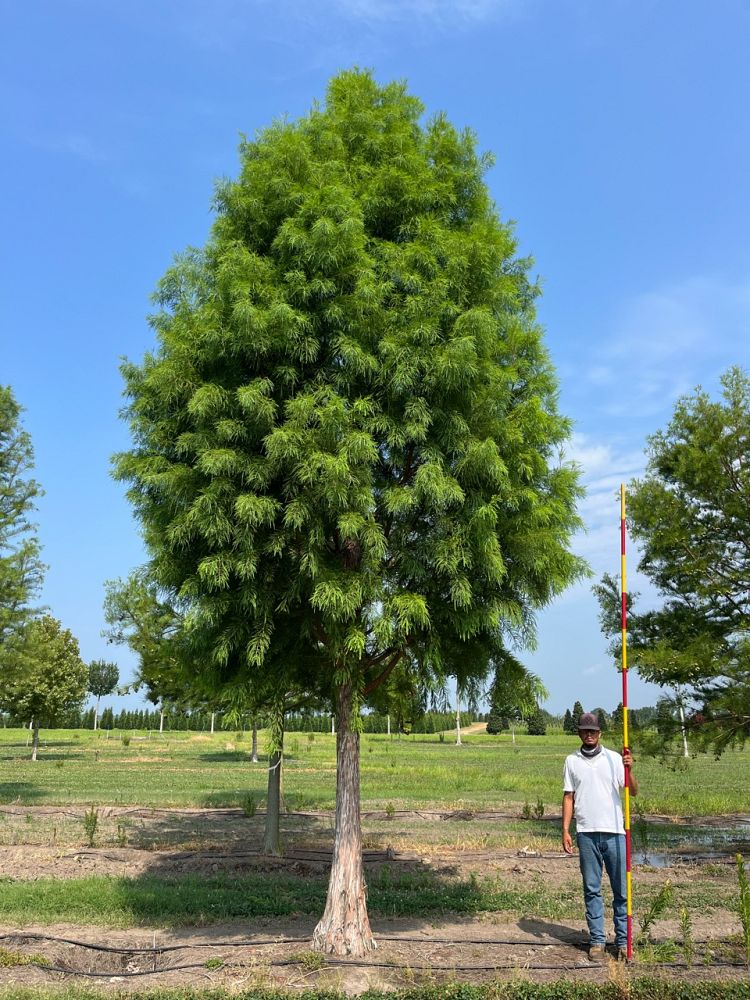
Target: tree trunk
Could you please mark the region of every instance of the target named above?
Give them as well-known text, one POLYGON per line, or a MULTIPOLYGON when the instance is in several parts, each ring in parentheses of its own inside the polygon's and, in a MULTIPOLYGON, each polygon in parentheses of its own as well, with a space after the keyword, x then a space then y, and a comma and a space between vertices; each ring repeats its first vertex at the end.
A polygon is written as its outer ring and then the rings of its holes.
POLYGON ((457 747, 462 745, 461 732, 460 705, 460 692, 457 685, 456 692, 456 733, 457 735, 456 742, 457 747))
POLYGON ((683 754, 685 758, 689 758, 689 751, 683 706, 681 700, 679 703, 679 711, 681 730, 683 745, 683 754))
POLYGON ((100 699, 100 697, 97 697, 95 708, 94 723, 93 728, 95 732, 97 730, 100 699))
POLYGON ((339 687, 337 695, 337 774, 335 828, 332 864, 325 911, 313 934, 312 946, 314 950, 336 955, 360 957, 376 947, 371 931, 367 910, 362 850, 360 810, 359 733, 352 728, 353 690, 350 682, 339 687))
POLYGON ((390 714, 387 714, 387 734, 390 739, 391 733, 390 714))
MULTIPOLYGON (((282 806, 281 795, 281 784, 283 759, 284 719, 284 705, 283 701, 273 703, 271 713, 271 743, 269 755, 266 819, 264 841, 264 853, 277 856, 281 856, 280 839, 280 814, 282 806)), ((257 742, 257 730, 254 724, 254 732, 257 742)))
POLYGON ((31 759, 32 761, 36 761, 37 757, 39 742, 39 726, 34 723, 33 733, 33 737, 31 759))
POLYGON ((252 723, 252 732, 251 755, 251 763, 258 763, 258 732, 256 719, 253 716, 252 723))
POLYGON ((165 712, 163 706, 160 709, 160 725, 159 732, 163 734, 164 728, 164 720, 165 712))
POLYGON ((211 712, 210 721, 210 730, 211 734, 214 734, 215 730, 215 718, 216 714, 215 712, 211 712))

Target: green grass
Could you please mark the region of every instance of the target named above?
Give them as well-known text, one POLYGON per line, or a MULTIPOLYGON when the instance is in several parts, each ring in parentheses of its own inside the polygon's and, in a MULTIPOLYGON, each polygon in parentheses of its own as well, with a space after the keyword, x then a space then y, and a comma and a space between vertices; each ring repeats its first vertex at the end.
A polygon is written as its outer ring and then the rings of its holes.
MULTIPOLYGON (((251 793, 259 803, 265 798, 266 768, 249 763, 249 737, 235 743, 233 734, 168 733, 163 736, 137 733, 126 748, 117 737, 84 731, 43 731, 39 761, 29 762, 25 730, 0 730, 0 803, 51 804, 241 807, 251 793)), ((562 759, 577 746, 575 739, 561 735, 542 737, 518 736, 515 750, 507 733, 494 738, 483 734, 464 737, 464 746, 456 748, 450 735, 441 744, 437 735, 394 738, 377 735, 362 736, 362 809, 384 809, 389 802, 397 809, 454 808, 520 811, 524 803, 543 802, 547 814, 560 811, 562 759)), ((637 767, 641 791, 638 802, 643 812, 699 816, 750 812, 750 750, 728 752, 718 761, 706 756, 689 761, 684 769, 671 770, 661 762, 638 756, 637 767)), ((296 810, 332 810, 335 797, 335 736, 319 733, 310 744, 304 734, 288 734, 284 790, 289 808, 296 810)))
MULTIPOLYGON (((316 916, 323 910, 328 880, 321 876, 258 873, 239 876, 161 878, 154 874, 138 878, 90 877, 67 880, 44 878, 29 880, 0 879, 3 920, 15 925, 71 923, 117 927, 160 927, 199 926, 264 917, 316 916)), ((581 917, 580 881, 577 875, 558 886, 551 886, 540 876, 530 877, 523 889, 508 885, 501 876, 444 877, 427 868, 397 874, 385 868, 368 879, 368 911, 373 918, 404 917, 428 918, 448 914, 472 916, 489 913, 545 919, 571 919, 581 917)), ((706 912, 732 906, 734 888, 731 884, 705 885, 688 876, 673 881, 675 904, 706 912)), ((633 909, 640 914, 648 911, 659 891, 658 887, 635 884, 633 909)))
MULTIPOLYGON (((626 989, 616 983, 586 983, 559 980, 553 983, 536 984, 522 979, 478 985, 454 982, 422 986, 386 993, 370 990, 361 995, 363 1000, 626 1000, 711 1000, 750 1000, 750 982, 676 982, 660 978, 642 977, 629 982, 626 989)), ((107 996, 117 1000, 249 1000, 345 1000, 344 994, 331 990, 282 991, 254 987, 242 990, 179 988, 158 988, 123 991, 108 985, 107 996)), ((65 987, 9 987, 2 991, 3 1000, 101 1000, 102 993, 92 987, 76 985, 65 987)))

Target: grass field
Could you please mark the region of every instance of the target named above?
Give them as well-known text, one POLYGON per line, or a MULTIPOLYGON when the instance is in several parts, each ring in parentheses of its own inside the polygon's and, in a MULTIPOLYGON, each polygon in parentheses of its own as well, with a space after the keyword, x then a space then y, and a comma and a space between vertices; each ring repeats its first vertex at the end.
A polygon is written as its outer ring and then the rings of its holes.
MULTIPOLYGON (((67 804, 222 807, 242 805, 250 794, 259 805, 265 797, 266 768, 251 763, 249 734, 237 734, 132 733, 127 747, 118 735, 80 731, 43 731, 39 761, 29 762, 26 730, 0 730, 0 803, 48 805, 67 804)), ((531 808, 541 802, 546 814, 560 812, 562 759, 577 746, 575 739, 560 734, 541 737, 517 735, 515 748, 508 734, 492 737, 480 732, 465 736, 462 747, 455 747, 452 732, 441 743, 438 734, 393 738, 382 735, 363 735, 361 759, 363 809, 486 809, 520 813, 527 802, 531 808)), ((675 769, 658 760, 638 757, 636 764, 641 790, 637 805, 644 813, 683 816, 729 815, 750 812, 750 750, 727 752, 719 761, 705 756, 678 762, 675 769)), ((335 802, 335 737, 327 734, 287 733, 284 785, 287 807, 293 810, 332 810, 335 802)))

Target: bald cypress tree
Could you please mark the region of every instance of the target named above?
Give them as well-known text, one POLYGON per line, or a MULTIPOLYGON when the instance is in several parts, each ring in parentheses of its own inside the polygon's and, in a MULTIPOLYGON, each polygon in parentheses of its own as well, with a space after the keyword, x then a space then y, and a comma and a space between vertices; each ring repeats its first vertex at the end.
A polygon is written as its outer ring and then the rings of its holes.
POLYGON ((240 176, 218 187, 216 223, 205 247, 180 256, 158 287, 157 351, 124 368, 134 446, 115 461, 144 529, 152 577, 186 606, 185 635, 201 671, 218 685, 239 679, 263 688, 291 634, 307 648, 288 680, 315 678, 337 718, 337 793, 333 865, 325 912, 314 934, 314 948, 339 954, 361 954, 373 946, 366 907, 359 814, 359 706, 399 665, 422 679, 483 676, 508 634, 518 643, 532 638, 535 612, 582 572, 581 564, 568 550, 579 489, 575 470, 556 461, 570 425, 556 410, 556 381, 533 310, 537 292, 510 228, 500 221, 482 178, 490 160, 478 155, 473 134, 456 130, 441 114, 423 124, 423 107, 399 82, 380 87, 368 73, 353 71, 332 79, 325 104, 297 121, 280 121, 240 146, 240 176))

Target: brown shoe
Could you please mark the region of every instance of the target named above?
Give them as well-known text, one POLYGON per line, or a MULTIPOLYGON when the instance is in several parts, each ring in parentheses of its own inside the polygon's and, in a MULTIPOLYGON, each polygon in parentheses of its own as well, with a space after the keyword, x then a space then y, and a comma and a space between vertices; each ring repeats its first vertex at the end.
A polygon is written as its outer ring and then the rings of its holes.
POLYGON ((605 959, 605 946, 602 944, 594 944, 589 947, 588 956, 590 962, 598 964, 603 963, 605 959))
POLYGON ((627 962, 628 960, 627 947, 616 947, 616 962, 627 962))

